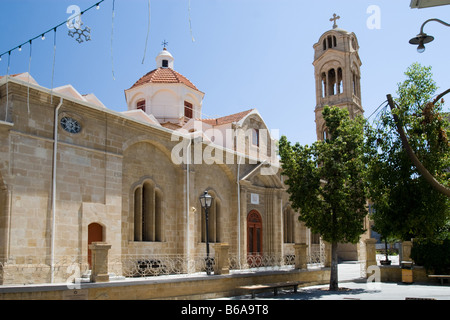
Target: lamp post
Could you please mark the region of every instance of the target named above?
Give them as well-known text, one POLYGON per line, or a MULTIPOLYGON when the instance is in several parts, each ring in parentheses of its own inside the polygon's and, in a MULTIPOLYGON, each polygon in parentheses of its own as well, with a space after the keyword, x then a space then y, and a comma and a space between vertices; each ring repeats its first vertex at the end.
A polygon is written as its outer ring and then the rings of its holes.
POLYGON ((447 23, 439 19, 429 19, 422 24, 420 32, 417 36, 411 39, 410 39, 409 43, 413 45, 418 45, 417 50, 419 53, 423 53, 425 50, 425 44, 433 41, 434 37, 430 35, 427 35, 423 30, 425 25, 429 22, 433 21, 438 22, 450 28, 450 24, 447 23))
POLYGON ((202 207, 205 211, 205 215, 206 235, 206 250, 207 254, 206 267, 207 275, 211 275, 211 261, 209 255, 209 227, 208 218, 209 208, 211 207, 212 203, 212 198, 208 193, 207 191, 204 191, 204 194, 199 197, 200 202, 202 207))

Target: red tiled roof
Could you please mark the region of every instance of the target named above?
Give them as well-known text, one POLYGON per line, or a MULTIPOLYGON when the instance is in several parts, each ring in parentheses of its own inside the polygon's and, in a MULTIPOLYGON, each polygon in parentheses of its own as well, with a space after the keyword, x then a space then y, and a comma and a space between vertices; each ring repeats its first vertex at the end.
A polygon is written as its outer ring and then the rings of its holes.
POLYGON ((211 125, 219 125, 231 123, 239 121, 249 114, 251 112, 255 110, 256 109, 251 109, 249 110, 230 115, 215 119, 202 119, 203 122, 208 124, 211 125))
POLYGON ((188 79, 179 73, 170 68, 159 68, 154 70, 153 70, 148 73, 139 79, 130 89, 148 83, 180 83, 185 85, 195 90, 199 91, 188 79))

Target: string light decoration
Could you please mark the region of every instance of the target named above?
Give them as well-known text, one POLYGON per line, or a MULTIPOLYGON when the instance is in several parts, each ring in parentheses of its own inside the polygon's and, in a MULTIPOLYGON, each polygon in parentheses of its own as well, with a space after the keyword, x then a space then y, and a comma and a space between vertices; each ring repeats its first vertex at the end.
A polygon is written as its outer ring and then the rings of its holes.
MULTIPOLYGON (((78 6, 78 13, 76 13, 69 18, 51 28, 20 44, 0 54, 0 63, 5 56, 7 56, 7 67, 6 78, 8 79, 10 75, 11 54, 15 51, 22 51, 23 47, 29 44, 29 55, 28 72, 31 73, 32 49, 33 41, 39 38, 43 41, 46 40, 48 34, 53 32, 53 55, 51 89, 51 101, 53 101, 53 95, 56 54, 56 37, 58 28, 62 26, 67 26, 69 29, 68 35, 74 38, 79 43, 92 40, 90 34, 91 29, 87 26, 82 28, 81 16, 92 9, 100 10, 100 6, 105 0, 98 0, 97 2, 81 12, 78 6), (76 19, 76 24, 69 21, 76 19)), ((115 0, 112 0, 111 40, 110 42, 112 77, 114 81, 115 79, 113 48, 115 9, 115 0)), ((148 0, 148 25, 142 64, 143 64, 146 58, 147 48, 150 32, 151 12, 151 0, 148 0)), ((188 0, 188 12, 190 33, 192 42, 196 41, 193 36, 191 20, 191 0, 188 0)), ((7 104, 8 102, 8 89, 7 87, 7 104)), ((28 82, 30 82, 30 75, 28 75, 28 82)), ((29 107, 29 98, 28 100, 28 109, 29 107)))
POLYGON ((81 27, 83 24, 82 22, 80 28, 75 28, 74 31, 70 30, 69 29, 68 35, 74 38, 75 36, 76 38, 75 40, 79 43, 81 43, 85 41, 89 41, 91 40, 90 33, 90 28, 86 26, 83 30, 81 27), (84 37, 84 40, 81 38, 84 37))
MULTIPOLYGON (((39 38, 40 38, 45 41, 45 35, 53 31, 56 32, 57 29, 62 26, 67 24, 67 20, 66 20, 51 28, 44 32, 40 33, 36 36, 22 43, 15 47, 0 54, 0 62, 3 56, 7 54, 9 55, 14 51, 16 50, 21 51, 23 46, 29 44, 30 44, 35 40, 39 38)), ((92 9, 95 8, 99 9, 100 8, 100 4, 106 0, 101 0, 96 3, 88 8, 80 12, 80 16, 92 9)))

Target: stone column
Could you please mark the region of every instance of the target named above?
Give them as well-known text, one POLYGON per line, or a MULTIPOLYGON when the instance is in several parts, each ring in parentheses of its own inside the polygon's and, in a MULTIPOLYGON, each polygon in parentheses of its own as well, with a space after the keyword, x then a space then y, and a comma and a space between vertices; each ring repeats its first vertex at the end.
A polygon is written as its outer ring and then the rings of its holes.
POLYGON ((369 266, 373 265, 377 265, 376 256, 376 250, 375 245, 377 241, 376 239, 370 238, 365 240, 366 254, 366 270, 369 266))
POLYGON ((90 277, 91 282, 109 282, 108 265, 108 252, 110 248, 111 250, 111 245, 103 242, 94 242, 88 247, 91 251, 92 257, 92 262, 91 279, 90 277))
POLYGON ((213 246, 215 253, 215 257, 214 274, 217 275, 225 274, 229 274, 229 263, 228 259, 229 255, 229 250, 230 246, 226 243, 218 243, 213 245, 213 246))
POLYGON ((412 261, 411 256, 412 242, 410 241, 403 241, 402 244, 402 261, 412 261))
POLYGON ((248 212, 247 203, 247 190, 241 184, 240 203, 240 251, 238 252, 239 266, 244 266, 247 262, 246 256, 247 258, 247 216, 248 212))
POLYGON ((308 245, 304 243, 297 243, 299 244, 294 244, 295 256, 295 269, 307 269, 307 249, 308 245))

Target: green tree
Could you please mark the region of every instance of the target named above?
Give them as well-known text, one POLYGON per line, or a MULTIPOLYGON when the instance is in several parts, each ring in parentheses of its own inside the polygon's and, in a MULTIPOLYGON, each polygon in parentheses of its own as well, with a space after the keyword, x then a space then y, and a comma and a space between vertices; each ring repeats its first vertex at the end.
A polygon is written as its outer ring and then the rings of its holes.
POLYGON ((331 243, 332 251, 332 256, 330 282, 330 290, 338 290, 338 269, 337 246, 339 242, 346 242, 357 243, 361 234, 364 233, 363 222, 366 215, 366 194, 363 179, 364 164, 362 160, 364 141, 363 131, 364 121, 362 117, 350 121, 348 110, 335 107, 325 107, 323 114, 330 138, 323 141, 318 141, 309 146, 302 146, 298 143, 292 146, 285 136, 280 139, 279 150, 282 163, 283 173, 287 178, 286 183, 292 206, 299 211, 299 218, 312 232, 320 234, 324 241, 331 243))
POLYGON ((407 132, 409 144, 417 157, 432 175, 442 184, 449 186, 450 151, 447 136, 448 124, 441 113, 442 103, 429 104, 437 89, 436 83, 432 79, 431 67, 424 67, 416 62, 405 71, 406 80, 398 85, 396 104, 398 107, 391 111, 387 109, 376 119, 374 126, 366 125, 366 160, 368 169, 366 179, 368 186, 370 199, 374 202, 374 212, 372 216, 377 231, 385 237, 395 237, 404 240, 409 240, 414 237, 434 237, 446 230, 449 217, 449 198, 433 189, 430 185, 419 173, 404 149, 394 119, 394 114, 398 119, 400 124, 407 132))

